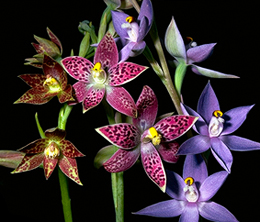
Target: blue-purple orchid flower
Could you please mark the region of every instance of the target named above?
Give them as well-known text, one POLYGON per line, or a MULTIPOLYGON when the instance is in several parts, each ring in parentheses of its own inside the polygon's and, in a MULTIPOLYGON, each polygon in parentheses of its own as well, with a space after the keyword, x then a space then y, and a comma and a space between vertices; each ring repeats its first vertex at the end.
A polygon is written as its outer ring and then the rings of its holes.
MULTIPOLYGON (((197 119, 198 118, 187 115, 176 115, 163 118, 156 123, 155 122, 157 113, 158 105, 157 99, 152 89, 145 85, 136 104, 138 113, 138 117, 132 119, 132 124, 128 123, 122 123, 104 126, 95 130, 111 143, 119 148, 113 155, 113 156, 103 163, 104 168, 109 172, 117 172, 124 171, 132 167, 141 154, 142 163, 146 173, 153 182, 158 185, 161 190, 165 193, 166 183, 166 177, 161 158, 168 162, 173 163, 177 161, 178 157, 175 155, 179 146, 174 140, 178 138, 188 131, 197 119)), ((101 153, 109 153, 109 151, 103 151, 114 147, 109 146, 101 149, 101 153)))
POLYGON ((240 127, 245 120, 248 113, 254 105, 237 107, 230 110, 224 113, 220 110, 220 106, 217 98, 209 82, 200 96, 197 107, 197 112, 185 105, 181 104, 184 115, 185 114, 199 117, 198 121, 193 126, 194 131, 199 134, 185 141, 180 147, 178 154, 181 155, 202 153, 210 148, 213 155, 219 163, 226 171, 230 173, 233 160, 230 150, 237 151, 243 151, 260 150, 260 143, 256 142, 240 137, 233 135, 229 135, 240 127))
POLYGON ((116 44, 111 34, 107 33, 102 39, 98 45, 94 58, 94 64, 87 59, 82 57, 76 56, 67 57, 60 61, 69 75, 78 80, 73 86, 77 102, 82 102, 83 106, 83 112, 85 112, 99 104, 105 96, 108 103, 116 110, 124 114, 132 117, 136 117, 137 111, 134 100, 128 92, 124 88, 120 86, 134 79, 147 69, 147 67, 129 62, 124 62, 118 63, 118 52, 116 44))
POLYGON ((153 18, 153 10, 152 5, 150 0, 143 0, 138 17, 135 19, 131 16, 122 12, 112 11, 112 19, 114 27, 117 33, 120 37, 121 42, 123 47, 120 52, 120 61, 126 61, 129 57, 133 57, 138 55, 142 53, 146 45, 145 41, 143 41, 144 37, 146 36, 149 31, 152 24, 153 18))
POLYGON ((216 44, 216 43, 205 44, 197 46, 196 44, 188 44, 188 46, 185 46, 183 39, 181 35, 174 19, 173 17, 168 27, 165 36, 165 45, 168 52, 177 60, 177 64, 182 63, 187 65, 185 66, 191 66, 192 71, 198 75, 202 75, 213 78, 238 78, 237 76, 229 74, 225 74, 220 72, 209 69, 204 68, 196 65, 193 63, 198 63, 204 61, 211 54, 213 49, 216 44))
POLYGON ((176 173, 171 171, 167 171, 167 185, 166 192, 170 197, 175 199, 163 201, 147 207, 135 213, 135 214, 142 215, 167 218, 180 216, 179 222, 194 222, 199 221, 199 215, 208 220, 212 221, 227 222, 225 221, 236 222, 238 221, 233 214, 224 207, 210 200, 220 188, 229 174, 225 171, 221 171, 208 176, 207 168, 202 156, 198 154, 196 155, 187 155, 184 164, 183 173, 183 177, 176 173))

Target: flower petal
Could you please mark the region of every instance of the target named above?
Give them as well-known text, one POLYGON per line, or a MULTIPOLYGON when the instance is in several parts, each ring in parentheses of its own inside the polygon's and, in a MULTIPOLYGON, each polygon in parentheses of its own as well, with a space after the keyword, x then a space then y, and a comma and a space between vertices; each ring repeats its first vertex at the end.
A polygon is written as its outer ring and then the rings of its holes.
POLYGON ((163 142, 166 142, 171 141, 181 136, 189 130, 198 118, 198 117, 189 116, 181 115, 176 115, 168 117, 167 117, 161 120, 154 125, 154 128, 161 134, 163 138, 163 142))
POLYGON ((109 145, 105 147, 103 147, 103 148, 99 150, 94 159, 94 166, 99 169, 99 168, 104 165, 103 164, 111 158, 115 152, 115 148, 114 145, 109 145))
POLYGON ((128 36, 127 29, 121 27, 122 24, 125 23, 126 23, 126 18, 130 16, 129 15, 122 12, 115 11, 111 11, 112 17, 112 19, 113 25, 118 35, 122 38, 127 38, 128 36))
POLYGON ((46 86, 44 86, 44 83, 46 79, 46 76, 41 74, 25 74, 17 76, 20 78, 31 87, 39 91, 46 92, 47 90, 46 86))
POLYGON ((204 160, 200 154, 195 154, 197 155, 187 155, 185 159, 183 170, 183 178, 192 177, 194 180, 196 184, 196 186, 199 190, 199 188, 204 181, 208 176, 208 173, 206 164, 204 160))
POLYGON ((77 81, 79 82, 76 82, 73 86, 75 94, 75 98, 77 102, 81 102, 86 98, 88 91, 88 85, 90 85, 86 83, 81 81, 77 81))
POLYGON ((180 219, 178 220, 181 222, 192 222, 190 221, 198 222, 199 220, 199 213, 196 203, 187 203, 183 212, 181 215, 180 219))
POLYGON ((47 146, 48 145, 50 140, 48 138, 44 138, 42 139, 38 139, 19 149, 19 151, 27 154, 35 154, 44 152, 44 150, 47 146))
POLYGON ((204 61, 211 53, 213 49, 216 44, 217 43, 211 43, 209 44, 205 44, 194 47, 191 48, 187 50, 188 63, 190 64, 195 62, 199 62, 197 63, 204 61))
POLYGON ((62 89, 66 89, 65 88, 67 85, 67 75, 63 68, 62 67, 58 62, 54 60, 50 57, 46 55, 44 55, 43 64, 43 71, 46 77, 49 76, 51 76, 57 80, 60 84, 62 89))
POLYGON ((150 216, 155 217, 160 217, 167 218, 179 216, 184 211, 185 207, 185 203, 183 201, 179 201, 174 199, 173 200, 169 200, 160 202, 149 206, 137 212, 133 213, 133 214, 150 216))
POLYGON ((233 162, 233 158, 231 153, 227 146, 218 138, 211 138, 211 144, 212 148, 211 150, 214 156, 221 166, 222 166, 229 174, 231 170, 231 166, 233 162))
POLYGON ((226 179, 228 175, 229 174, 225 171, 222 171, 215 173, 206 178, 204 182, 202 183, 200 188, 199 189, 200 194, 198 202, 206 201, 210 200, 216 193, 220 188, 226 179))
POLYGON ((72 95, 73 89, 71 85, 67 85, 66 88, 57 95, 60 103, 63 103, 71 101, 75 101, 75 100, 72 95))
POLYGON ((89 83, 89 75, 91 74, 91 70, 93 67, 93 65, 89 60, 82 57, 76 56, 69 56, 71 57, 67 57, 61 60, 61 63, 68 74, 77 80, 89 83))
MULTIPOLYGON (((141 21, 143 17, 146 17, 148 20, 148 26, 149 28, 152 24, 153 18, 153 9, 152 4, 150 0, 143 0, 140 10, 137 20, 141 21)), ((148 28, 147 33, 149 30, 148 28)))
POLYGON ((227 222, 225 221, 234 222, 238 222, 238 221, 233 214, 224 207, 214 202, 210 201, 211 202, 200 202, 198 205, 198 209, 201 216, 206 219, 212 221, 227 222))
POLYGON ((134 56, 132 50, 137 43, 133 42, 128 42, 120 51, 119 53, 120 61, 119 63, 126 61, 130 56, 134 56))
POLYGON ((219 103, 215 93, 212 88, 210 82, 208 82, 201 95, 200 96, 197 107, 197 112, 203 117, 208 125, 212 117, 213 112, 216 110, 220 110, 219 103))
POLYGON ((149 67, 142 66, 134 63, 128 62, 122 62, 115 65, 108 70, 109 75, 108 80, 108 84, 111 86, 118 86, 126 83, 130 81, 131 81, 138 76, 149 67))
POLYGON ((244 138, 233 135, 228 135, 230 136, 221 136, 220 138, 230 150, 237 151, 246 151, 259 150, 260 148, 260 143, 244 138))
POLYGON ((178 151, 179 145, 178 143, 174 141, 174 142, 165 143, 161 143, 158 148, 158 152, 159 152, 163 160, 170 163, 176 163, 178 160, 179 158, 180 157, 176 155, 177 151, 178 151))
POLYGON ((137 109, 134 101, 130 94, 122 87, 112 87, 106 86, 106 99, 109 104, 116 110, 128 116, 135 118, 137 117, 137 109))
POLYGON ((144 50, 146 46, 146 42, 144 41, 139 41, 141 42, 137 42, 133 47, 132 50, 132 54, 129 55, 132 57, 133 57, 141 54, 144 50))
POLYGON ((143 166, 148 176, 155 184, 159 186, 160 190, 161 189, 164 193, 166 189, 166 176, 162 162, 162 161, 157 151, 153 145, 153 144, 149 142, 150 143, 141 143, 141 157, 143 166))
POLYGON ((37 90, 33 88, 30 89, 22 95, 19 99, 14 102, 14 104, 20 103, 35 104, 39 105, 44 104, 51 100, 53 98, 51 97, 43 99, 46 93, 47 92, 44 92, 37 90))
POLYGON ((117 47, 112 35, 108 32, 107 33, 102 39, 98 45, 94 56, 94 63, 95 65, 98 61, 99 62, 103 65, 102 66, 103 69, 108 68, 108 69, 118 63, 118 59, 119 60, 117 47))
POLYGON ((40 166, 43 161, 44 155, 44 153, 38 153, 40 154, 30 155, 25 155, 23 159, 19 165, 12 173, 18 173, 32 170, 40 166))
POLYGON ((45 136, 50 140, 59 141, 65 138, 66 134, 66 131, 62 129, 59 129, 57 126, 56 128, 52 128, 45 131, 45 136))
POLYGON ((137 42, 139 42, 143 40, 147 33, 149 29, 148 30, 148 25, 149 23, 148 18, 144 17, 143 17, 140 22, 139 26, 138 35, 137 42))
POLYGON ((52 42, 53 42, 59 46, 60 48, 61 53, 60 54, 64 53, 63 52, 62 44, 61 43, 57 36, 47 27, 47 32, 52 42))
POLYGON ((126 123, 121 123, 119 124, 104 126, 96 129, 96 131, 111 143, 116 146, 125 149, 129 149, 133 148, 139 144, 140 142, 140 133, 139 131, 134 125, 126 123))
POLYGON ((138 127, 142 131, 144 131, 153 125, 155 121, 157 114, 158 106, 158 102, 156 96, 154 92, 150 87, 146 86, 144 86, 142 91, 136 103, 137 111, 138 115, 137 118, 133 118, 133 124, 138 127))
POLYGON ((70 141, 66 140, 62 139, 64 140, 59 141, 59 143, 58 143, 61 150, 62 150, 62 154, 66 156, 67 157, 73 158, 77 157, 81 157, 86 156, 80 152, 70 141))
POLYGON ((191 67, 192 67, 192 71, 196 74, 201 75, 208 77, 215 78, 238 78, 240 77, 231 74, 227 74, 213 70, 204 68, 202 67, 200 67, 196 65, 192 64, 191 67))
POLYGON ((183 59, 186 63, 186 51, 185 47, 184 42, 180 33, 173 17, 172 18, 171 22, 169 25, 166 31, 165 38, 165 45, 168 52, 175 58, 179 61, 183 61, 183 59))
POLYGON ((58 159, 56 158, 49 158, 45 156, 44 155, 43 166, 46 180, 47 179, 48 179, 54 170, 58 162, 58 159))
POLYGON ((87 112, 90 109, 98 105, 102 100, 105 94, 105 87, 102 85, 91 85, 88 89, 87 94, 84 100, 83 101, 83 113, 87 112))
POLYGON ((186 198, 184 194, 183 189, 186 185, 183 178, 178 174, 172 171, 166 170, 167 176, 167 182, 166 193, 171 197, 178 200, 185 200, 186 202, 186 198))
POLYGON ((197 132, 199 134, 208 136, 208 126, 205 122, 204 120, 199 113, 198 113, 189 107, 181 103, 180 105, 184 115, 189 115, 198 117, 198 119, 192 127, 196 133, 197 132))
POLYGON ((104 167, 107 171, 112 173, 124 171, 132 167, 137 160, 140 155, 140 147, 138 147, 132 150, 128 150, 118 149, 114 155, 108 160, 103 164, 104 167))
POLYGON ((221 135, 225 135, 233 133, 236 130, 240 127, 245 120, 249 111, 253 108, 254 105, 250 105, 252 106, 243 106, 235 108, 232 109, 224 113, 223 118, 225 119, 224 128, 221 134, 221 135))
POLYGON ((210 138, 206 136, 201 135, 197 135, 190 138, 181 144, 181 145, 177 153, 177 155, 198 154, 204 152, 210 148, 210 138))
POLYGON ((81 182, 79 178, 78 172, 76 159, 63 156, 64 157, 60 159, 58 163, 59 165, 59 167, 64 174, 75 182, 80 185, 84 185, 81 182))

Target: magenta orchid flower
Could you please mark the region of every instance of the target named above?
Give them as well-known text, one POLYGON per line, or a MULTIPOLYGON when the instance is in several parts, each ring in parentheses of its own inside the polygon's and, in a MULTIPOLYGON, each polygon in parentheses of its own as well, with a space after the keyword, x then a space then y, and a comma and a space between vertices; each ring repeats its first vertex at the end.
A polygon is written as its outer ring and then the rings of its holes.
MULTIPOLYGON (((182 115, 178 115, 166 117, 155 123, 157 113, 158 105, 157 99, 152 89, 145 85, 136 104, 138 112, 138 117, 132 119, 132 124, 126 123, 122 123, 100 127, 95 130, 114 145, 119 148, 110 159, 103 163, 104 168, 109 172, 117 172, 124 171, 132 167, 139 157, 141 155, 142 164, 148 176, 154 183, 158 185, 161 190, 165 193, 166 181, 166 177, 161 158, 168 162, 175 163, 179 157, 175 155, 179 146, 174 140, 178 138, 188 131, 197 119, 196 117, 182 115)), ((109 149, 109 147, 105 147, 104 149, 109 149)))
POLYGON ((198 101, 197 112, 185 105, 181 104, 184 114, 200 117, 193 127, 193 129, 199 134, 185 141, 180 147, 178 154, 181 155, 202 153, 210 148, 213 155, 219 163, 226 171, 230 173, 233 158, 230 150, 237 151, 243 151, 260 150, 260 143, 256 142, 240 137, 233 135, 229 135, 240 127, 245 120, 248 113, 253 106, 243 106, 232 109, 224 113, 220 109, 219 102, 209 82, 202 93, 198 101))
POLYGON ((36 168, 43 164, 44 171, 46 179, 48 179, 54 170, 57 164, 65 175, 80 185, 82 185, 78 175, 77 163, 75 158, 84 156, 69 140, 65 140, 66 132, 58 128, 54 128, 45 131, 45 138, 39 139, 36 140, 22 148, 18 150, 25 154, 21 162, 18 166, 12 173, 16 173, 25 172, 36 168))
POLYGON ((233 214, 224 207, 210 200, 221 187, 229 174, 225 171, 221 171, 208 176, 207 168, 203 158, 199 155, 187 155, 184 164, 183 173, 183 177, 176 173, 171 171, 167 171, 167 177, 168 179, 166 192, 170 197, 175 199, 163 201, 147 207, 133 214, 167 218, 180 216, 179 222, 199 222, 199 215, 208 220, 212 221, 227 222, 225 221, 236 222, 238 221, 233 214))
POLYGON ((22 80, 32 87, 19 98, 15 103, 41 104, 47 103, 49 101, 55 96, 59 97, 58 98, 60 103, 64 103, 70 101, 74 101, 72 94, 72 85, 68 84, 67 75, 60 64, 47 55, 44 55, 43 64, 42 68, 44 74, 24 74, 19 76, 22 80))
POLYGON ((145 41, 143 41, 144 37, 146 36, 150 29, 153 21, 153 11, 152 4, 150 0, 143 0, 141 7, 140 12, 136 20, 131 16, 122 12, 112 11, 112 19, 114 27, 117 33, 120 37, 123 47, 120 53, 120 61, 126 61, 129 57, 133 57, 138 55, 142 53, 146 45, 145 41))
POLYGON ((121 85, 132 80, 142 73, 147 67, 129 62, 124 62, 118 63, 118 53, 115 41, 110 33, 107 33, 99 43, 94 58, 94 64, 87 59, 77 56, 65 57, 61 62, 67 72, 78 81, 78 82, 73 85, 77 102, 82 102, 83 106, 83 112, 85 112, 99 104, 105 96, 108 103, 116 110, 124 114, 132 117, 136 117, 137 113, 136 107, 133 99, 131 96, 121 85))
POLYGON ((187 48, 185 45, 183 39, 181 35, 174 19, 173 17, 168 27, 165 36, 165 45, 167 50, 177 61, 177 63, 183 63, 187 65, 185 66, 191 66, 192 71, 198 75, 202 75, 213 78, 238 78, 237 76, 229 74, 225 74, 220 72, 209 69, 204 68, 196 65, 193 63, 198 63, 203 61, 211 54, 213 49, 216 44, 216 43, 205 44, 198 46, 193 44, 189 44, 187 48))

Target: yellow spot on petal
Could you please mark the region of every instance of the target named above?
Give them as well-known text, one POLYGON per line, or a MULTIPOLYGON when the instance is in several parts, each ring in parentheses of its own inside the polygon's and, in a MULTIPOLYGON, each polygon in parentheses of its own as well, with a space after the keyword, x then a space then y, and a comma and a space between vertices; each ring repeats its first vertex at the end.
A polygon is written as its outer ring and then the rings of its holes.
POLYGON ((126 20, 126 22, 130 23, 134 21, 134 18, 132 16, 128 16, 125 20, 126 20))
POLYGON ((223 115, 223 113, 219 110, 215 110, 213 113, 214 116, 218 118, 218 117, 222 117, 223 115))
POLYGON ((194 183, 194 179, 191 177, 187 177, 184 181, 186 184, 190 186, 191 185, 194 183))

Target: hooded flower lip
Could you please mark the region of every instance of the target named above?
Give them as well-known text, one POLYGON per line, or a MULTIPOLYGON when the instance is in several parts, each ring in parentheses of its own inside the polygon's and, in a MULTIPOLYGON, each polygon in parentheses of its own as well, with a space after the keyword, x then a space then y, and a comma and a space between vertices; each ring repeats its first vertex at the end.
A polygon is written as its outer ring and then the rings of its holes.
MULTIPOLYGON (((157 113, 158 105, 157 99, 152 89, 147 86, 144 86, 141 94, 136 104, 138 112, 138 117, 132 119, 133 124, 126 123, 122 123, 100 127, 95 130, 114 145, 119 148, 114 154, 113 156, 103 163, 104 168, 109 172, 117 172, 124 171, 132 167, 139 157, 141 156, 142 163, 145 171, 150 179, 164 192, 166 185, 166 177, 161 158, 168 162, 175 163, 179 157, 175 156, 179 146, 174 140, 187 132, 197 119, 196 117, 182 115, 170 116, 166 117, 155 123, 157 113)), ((103 154, 105 149, 111 149, 111 146, 102 149, 103 154)))
POLYGON ((71 142, 65 139, 66 132, 58 128, 53 128, 45 131, 45 138, 38 139, 18 150, 25 155, 21 162, 17 167, 12 173, 16 173, 25 172, 36 168, 43 164, 44 171, 46 179, 48 179, 54 170, 57 164, 63 173, 72 180, 82 186, 78 174, 77 164, 75 158, 84 156, 71 142))
POLYGON ((145 71, 148 67, 143 66, 129 62, 124 62, 118 63, 118 51, 114 40, 111 34, 107 33, 99 43, 94 58, 94 64, 87 59, 77 56, 65 57, 61 62, 67 72, 78 81, 78 82, 73 85, 77 102, 82 102, 83 106, 83 112, 85 112, 99 104, 105 96, 108 103, 116 110, 124 114, 132 117, 136 117, 137 113, 136 107, 133 99, 129 93, 124 88, 120 86, 132 80, 145 71))
POLYGON ((24 74, 19 76, 22 80, 28 84, 31 88, 18 99, 15 103, 41 104, 47 103, 49 101, 55 96, 57 95, 60 103, 62 103, 75 100, 72 96, 72 86, 69 84, 67 84, 67 75, 60 64, 47 55, 44 55, 43 66, 43 74, 24 74))
POLYGON ((193 129, 199 134, 185 141, 180 147, 177 155, 193 154, 202 153, 210 148, 212 153, 221 166, 228 172, 230 173, 233 160, 230 150, 237 151, 243 151, 260 150, 260 143, 256 142, 240 137, 233 135, 229 135, 240 127, 245 120, 248 113, 254 105, 234 108, 224 113, 221 111, 218 100, 209 82, 202 93, 198 101, 197 112, 186 105, 181 104, 182 109, 185 114, 199 117, 197 122, 193 125, 193 129))
POLYGON ((233 214, 224 207, 210 200, 220 188, 229 174, 225 171, 221 171, 208 176, 207 168, 205 163, 200 155, 187 155, 184 164, 183 173, 183 177, 172 171, 167 171, 167 177, 168 179, 166 192, 170 197, 175 199, 160 202, 145 208, 133 214, 157 217, 164 217, 166 218, 180 216, 180 221, 185 222, 194 222, 199 221, 199 215, 208 220, 213 221, 225 221, 236 222, 238 221, 233 214))
POLYGON ((149 31, 151 27, 153 19, 153 11, 152 4, 150 0, 143 0, 140 11, 139 15, 136 19, 129 15, 122 12, 112 11, 112 19, 114 27, 119 36, 123 46, 122 50, 120 52, 120 61, 124 61, 131 57, 137 56, 137 55, 141 54, 147 44, 143 40, 149 31))
POLYGON ((165 38, 165 45, 168 52, 176 59, 178 63, 183 63, 187 65, 187 66, 191 66, 192 71, 198 75, 202 75, 213 78, 240 78, 238 77, 230 74, 226 74, 216 71, 209 69, 204 68, 196 65, 193 63, 198 63, 204 61, 211 54, 216 43, 205 44, 197 46, 193 46, 193 44, 188 44, 188 47, 185 46, 183 39, 180 33, 174 18, 172 18, 171 22, 168 27, 166 31, 165 38))
POLYGON ((25 59, 27 62, 24 64, 27 65, 31 65, 38 68, 42 68, 42 66, 44 54, 46 54, 51 57, 55 59, 60 57, 62 55, 63 51, 62 45, 60 41, 54 33, 47 27, 47 31, 48 35, 50 38, 50 40, 45 39, 37 36, 34 36, 34 37, 38 43, 31 43, 38 54, 34 55, 34 57, 25 59))

